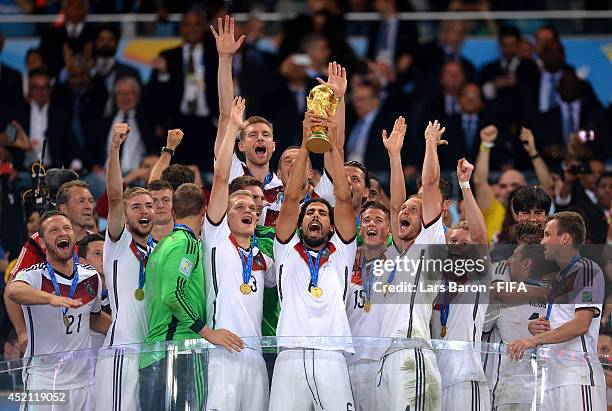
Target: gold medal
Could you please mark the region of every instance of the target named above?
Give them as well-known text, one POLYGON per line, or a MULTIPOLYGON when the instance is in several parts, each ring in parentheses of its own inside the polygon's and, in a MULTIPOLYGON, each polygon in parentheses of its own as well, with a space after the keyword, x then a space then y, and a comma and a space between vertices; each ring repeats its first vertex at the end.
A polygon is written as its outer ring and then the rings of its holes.
POLYGON ((137 288, 134 293, 135 299, 139 301, 140 301, 144 300, 145 294, 144 295, 144 290, 141 288, 137 288))
POLYGON ((371 303, 369 302, 371 301, 365 301, 364 305, 364 309, 366 313, 370 311, 372 307, 371 303))
POLYGON ((63 321, 66 327, 68 327, 70 323, 70 321, 67 315, 63 315, 63 321))
POLYGON ((249 285, 244 283, 240 285, 240 289, 241 293, 245 295, 249 295, 252 291, 249 285))
POLYGON ((316 287, 312 287, 310 291, 311 295, 315 298, 319 298, 322 296, 323 292, 321 288, 314 286, 316 287))
POLYGON ((441 337, 444 338, 446 336, 447 332, 447 328, 446 326, 442 326, 441 331, 441 337))

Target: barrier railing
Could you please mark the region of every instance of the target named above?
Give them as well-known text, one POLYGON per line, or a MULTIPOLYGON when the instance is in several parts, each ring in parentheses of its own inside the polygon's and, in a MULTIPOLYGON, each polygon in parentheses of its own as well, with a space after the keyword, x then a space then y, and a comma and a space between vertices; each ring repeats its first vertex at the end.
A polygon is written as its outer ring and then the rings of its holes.
MULTIPOLYGON (((203 340, 128 345, 96 350, 82 350, 0 362, 0 409, 15 409, 27 402, 31 405, 53 405, 70 410, 114 409, 200 409, 206 403, 206 409, 215 409, 219 403, 234 409, 264 410, 269 409, 291 409, 291 403, 303 394, 301 401, 327 404, 330 410, 337 398, 350 398, 352 410, 385 409, 390 398, 410 402, 422 394, 426 409, 436 409, 456 384, 475 384, 480 391, 481 405, 496 406, 520 405, 521 409, 539 410, 552 389, 567 384, 583 385, 582 378, 590 378, 593 400, 605 387, 603 368, 610 366, 606 358, 601 360, 591 353, 566 351, 544 346, 527 351, 520 361, 507 356, 505 344, 437 340, 322 337, 264 337, 244 339, 245 349, 240 353, 230 353, 203 340), (419 393, 423 383, 428 384, 428 391, 419 393), (399 379, 401 386, 398 390, 392 379, 399 379), (316 385, 318 391, 308 391, 307 387, 316 385), (286 405, 279 408, 279 401, 286 405)), ((452 409, 470 409, 469 401, 452 409)))

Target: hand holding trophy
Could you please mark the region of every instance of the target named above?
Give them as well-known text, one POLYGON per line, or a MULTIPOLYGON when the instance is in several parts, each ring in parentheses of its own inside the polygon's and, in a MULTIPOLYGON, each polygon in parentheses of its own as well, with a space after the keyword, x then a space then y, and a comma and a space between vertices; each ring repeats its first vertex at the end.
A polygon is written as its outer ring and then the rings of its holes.
MULTIPOLYGON (((343 96, 347 85, 345 69, 335 62, 329 63, 328 72, 328 81, 324 83, 322 79, 317 78, 320 84, 311 90, 307 99, 307 109, 318 116, 329 119, 335 115, 340 100, 343 96)), ((306 147, 310 152, 322 154, 331 150, 331 143, 328 133, 327 127, 322 125, 316 125, 312 127, 312 132, 306 143, 306 147)))

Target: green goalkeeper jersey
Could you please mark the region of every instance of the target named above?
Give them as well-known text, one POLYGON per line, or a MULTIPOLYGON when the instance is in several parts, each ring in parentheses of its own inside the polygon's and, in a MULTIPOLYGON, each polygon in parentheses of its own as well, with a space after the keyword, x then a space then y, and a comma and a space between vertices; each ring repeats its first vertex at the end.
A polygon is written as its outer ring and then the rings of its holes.
MULTIPOLYGON (((202 249, 200 240, 185 226, 175 226, 174 230, 160 241, 149 258, 146 269, 146 292, 148 315, 148 332, 145 342, 150 343, 168 341, 172 340, 177 341, 202 338, 198 333, 205 325, 205 278, 203 272, 202 249)), ((147 358, 141 358, 141 368, 147 366, 163 357, 163 351, 161 356, 154 355, 147 358)))

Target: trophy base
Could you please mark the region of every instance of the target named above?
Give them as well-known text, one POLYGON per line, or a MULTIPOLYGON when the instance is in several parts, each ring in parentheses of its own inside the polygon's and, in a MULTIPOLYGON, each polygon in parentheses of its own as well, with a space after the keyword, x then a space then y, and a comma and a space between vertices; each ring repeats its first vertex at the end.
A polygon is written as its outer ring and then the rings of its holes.
POLYGON ((313 153, 322 154, 331 151, 331 141, 324 132, 318 132, 313 132, 306 142, 306 147, 309 151, 313 153))

